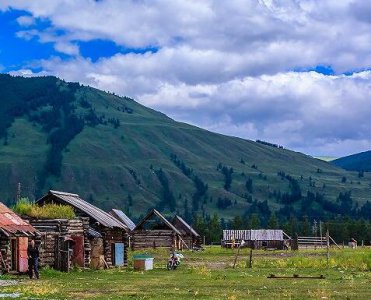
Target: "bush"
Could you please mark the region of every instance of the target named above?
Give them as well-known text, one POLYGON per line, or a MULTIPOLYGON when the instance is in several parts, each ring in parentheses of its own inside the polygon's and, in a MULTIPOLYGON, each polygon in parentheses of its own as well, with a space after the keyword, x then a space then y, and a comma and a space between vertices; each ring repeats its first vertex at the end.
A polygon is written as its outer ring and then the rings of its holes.
POLYGON ((21 215, 26 215, 30 217, 39 218, 62 219, 72 219, 76 216, 74 210, 71 206, 54 204, 46 204, 42 206, 39 206, 30 202, 27 198, 22 198, 17 202, 12 210, 21 215))

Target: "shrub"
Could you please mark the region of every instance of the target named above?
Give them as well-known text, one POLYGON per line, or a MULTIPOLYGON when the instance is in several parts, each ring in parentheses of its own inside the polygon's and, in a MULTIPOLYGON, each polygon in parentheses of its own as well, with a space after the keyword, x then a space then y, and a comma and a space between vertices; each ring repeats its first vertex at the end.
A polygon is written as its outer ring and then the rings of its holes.
POLYGON ((55 204, 46 204, 42 206, 35 205, 25 198, 21 198, 15 205, 12 210, 21 215, 25 215, 36 218, 64 219, 72 219, 76 216, 74 210, 71 206, 55 204))

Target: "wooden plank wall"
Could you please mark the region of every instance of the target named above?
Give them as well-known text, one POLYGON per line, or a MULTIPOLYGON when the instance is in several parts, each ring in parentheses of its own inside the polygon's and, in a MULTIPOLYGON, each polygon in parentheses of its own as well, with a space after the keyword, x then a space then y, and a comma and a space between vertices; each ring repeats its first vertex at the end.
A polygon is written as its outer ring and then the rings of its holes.
POLYGON ((110 228, 104 227, 102 226, 100 230, 101 233, 103 238, 104 257, 108 266, 112 266, 113 264, 112 249, 112 244, 115 243, 124 243, 124 266, 127 266, 128 258, 128 245, 129 237, 127 233, 123 230, 119 228, 110 228))
POLYGON ((250 240, 255 241, 253 240, 262 241, 283 241, 283 231, 281 230, 274 230, 270 229, 266 230, 262 229, 260 230, 223 230, 223 240, 227 241, 238 240, 243 240, 247 241, 250 240))
POLYGON ((174 248, 172 247, 179 248, 175 245, 176 243, 176 237, 174 232, 170 230, 138 230, 133 232, 132 237, 132 241, 131 245, 133 250, 149 248, 163 247, 170 248, 174 248))
POLYGON ((60 246, 58 240, 59 237, 63 237, 75 235, 84 235, 84 267, 90 267, 90 253, 91 251, 90 242, 87 234, 89 226, 89 218, 77 218, 75 219, 68 220, 62 219, 30 219, 30 224, 41 233, 40 262, 40 266, 46 266, 55 267, 58 269, 58 262, 59 253, 58 253, 60 246))

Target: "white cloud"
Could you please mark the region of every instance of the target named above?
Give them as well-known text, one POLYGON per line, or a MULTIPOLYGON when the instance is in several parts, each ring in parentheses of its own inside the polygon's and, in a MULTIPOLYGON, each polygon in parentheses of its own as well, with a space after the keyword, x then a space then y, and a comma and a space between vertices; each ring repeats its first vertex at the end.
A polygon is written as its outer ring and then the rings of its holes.
POLYGON ((67 42, 63 42, 57 41, 59 42, 56 42, 54 47, 56 51, 66 54, 74 56, 79 55, 79 48, 77 45, 67 42))
POLYGON ((368 42, 371 38, 371 22, 364 11, 368 11, 369 5, 349 0, 335 1, 300 1, 290 0, 282 2, 278 1, 210 1, 185 1, 181 0, 165 1, 123 1, 117 0, 95 1, 85 0, 25 1, 17 0, 3 1, 1 5, 26 10, 35 18, 50 19, 52 28, 65 31, 65 35, 57 37, 65 42, 78 40, 105 39, 126 47, 143 47, 154 46, 171 49, 183 49, 179 45, 222 60, 235 57, 243 58, 246 62, 240 66, 240 60, 230 60, 229 68, 238 70, 245 75, 251 75, 281 72, 297 67, 314 66, 320 64, 331 65, 339 72, 356 70, 371 66, 371 46, 368 42))
POLYGON ((27 27, 35 24, 35 19, 33 17, 29 16, 21 16, 17 18, 17 21, 19 25, 27 27))
POLYGON ((53 43, 55 50, 74 57, 66 61, 56 57, 43 59, 40 64, 44 72, 137 98, 140 102, 163 111, 175 118, 205 127, 211 130, 253 139, 264 139, 313 154, 348 154, 369 147, 371 140, 367 135, 371 128, 369 101, 371 73, 361 71, 371 69, 371 19, 368 13, 371 8, 367 1, 341 0, 307 0, 303 1, 291 0, 282 1, 270 0, 244 1, 240 0, 222 1, 146 0, 138 1, 42 0, 36 1, 0 0, 0 9, 4 10, 10 7, 27 11, 27 16, 18 18, 18 24, 30 26, 18 32, 18 37, 25 39, 36 39, 43 43, 53 43), (101 58, 94 62, 81 56, 78 41, 109 40, 125 48, 157 48, 158 52, 136 53, 119 53, 109 58, 101 58), (309 69, 318 65, 331 66, 337 75, 327 76, 313 72, 296 73, 292 71, 309 69), (30 18, 50 21, 50 26, 42 31, 33 25, 30 18), (343 72, 356 72, 351 76, 343 76, 343 72))

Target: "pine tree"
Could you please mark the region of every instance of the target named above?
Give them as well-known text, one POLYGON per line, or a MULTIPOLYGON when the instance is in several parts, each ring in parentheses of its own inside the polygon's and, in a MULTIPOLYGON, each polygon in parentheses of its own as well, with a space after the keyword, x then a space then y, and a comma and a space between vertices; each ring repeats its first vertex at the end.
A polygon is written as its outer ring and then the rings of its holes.
POLYGON ((275 213, 272 213, 268 221, 268 228, 271 229, 276 229, 280 226, 278 226, 278 221, 276 216, 275 213))

